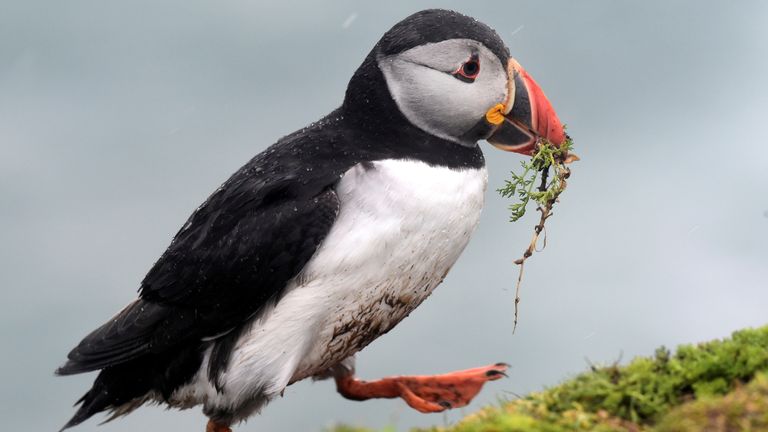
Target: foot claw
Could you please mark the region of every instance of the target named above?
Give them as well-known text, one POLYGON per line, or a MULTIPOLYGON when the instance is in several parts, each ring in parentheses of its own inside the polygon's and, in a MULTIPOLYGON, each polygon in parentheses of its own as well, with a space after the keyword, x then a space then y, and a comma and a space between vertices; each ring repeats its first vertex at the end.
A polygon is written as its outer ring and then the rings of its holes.
POLYGON ((508 377, 508 376, 504 371, 498 370, 492 369, 494 370, 489 370, 486 372, 486 376, 490 378, 497 378, 501 376, 508 377))

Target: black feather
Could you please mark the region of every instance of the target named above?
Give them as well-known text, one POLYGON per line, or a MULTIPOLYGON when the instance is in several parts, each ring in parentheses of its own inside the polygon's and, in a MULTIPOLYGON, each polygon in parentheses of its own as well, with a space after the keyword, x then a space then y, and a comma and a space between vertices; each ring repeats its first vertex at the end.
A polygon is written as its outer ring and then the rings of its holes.
POLYGON ((65 425, 62 430, 79 424, 96 414, 103 411, 120 409, 123 405, 138 400, 142 400, 148 392, 155 391, 163 398, 168 399, 175 389, 189 382, 199 368, 202 360, 202 353, 198 346, 184 346, 160 355, 146 355, 118 365, 105 368, 100 372, 90 390, 75 403, 79 406, 76 413, 65 425))
POLYGON ((510 54, 508 49, 495 30, 483 23, 454 11, 438 9, 428 9, 413 14, 399 22, 383 36, 378 45, 383 55, 390 55, 399 53, 414 47, 451 39, 469 39, 481 42, 498 57, 503 65, 507 64, 510 54))
POLYGON ((125 308, 112 319, 88 335, 69 353, 67 363, 55 372, 59 375, 69 375, 101 369, 133 359, 147 352, 149 343, 160 323, 168 316, 170 309, 163 306, 141 300, 137 300, 125 308))

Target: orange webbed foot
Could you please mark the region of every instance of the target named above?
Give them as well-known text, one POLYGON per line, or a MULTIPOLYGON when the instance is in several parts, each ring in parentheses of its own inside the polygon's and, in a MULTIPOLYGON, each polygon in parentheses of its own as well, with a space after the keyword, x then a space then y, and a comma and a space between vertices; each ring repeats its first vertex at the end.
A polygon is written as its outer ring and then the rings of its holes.
POLYGON ((505 372, 509 366, 504 363, 498 363, 493 365, 438 375, 424 376, 405 376, 391 377, 369 382, 360 380, 351 375, 341 376, 336 377, 337 389, 344 397, 354 400, 364 400, 374 398, 391 398, 400 397, 413 408, 424 413, 440 412, 450 408, 465 407, 479 392, 486 382, 496 380, 506 376, 505 372))
POLYGON ((206 428, 206 432, 232 432, 231 428, 227 425, 215 422, 216 421, 210 420, 208 421, 206 428))

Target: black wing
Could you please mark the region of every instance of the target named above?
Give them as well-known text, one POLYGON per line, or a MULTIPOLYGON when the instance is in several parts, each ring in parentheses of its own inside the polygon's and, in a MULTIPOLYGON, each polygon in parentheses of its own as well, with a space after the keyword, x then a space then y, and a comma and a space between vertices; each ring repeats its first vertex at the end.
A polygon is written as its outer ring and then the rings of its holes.
POLYGON ((287 282, 301 271, 329 231, 338 214, 339 202, 333 188, 339 177, 338 170, 312 172, 312 161, 297 156, 290 142, 283 142, 261 154, 235 174, 193 214, 143 280, 139 298, 110 321, 87 336, 68 356, 69 361, 56 372, 63 375, 85 372, 120 364, 146 354, 162 353, 176 347, 225 334, 245 322, 267 304, 280 296, 287 282))

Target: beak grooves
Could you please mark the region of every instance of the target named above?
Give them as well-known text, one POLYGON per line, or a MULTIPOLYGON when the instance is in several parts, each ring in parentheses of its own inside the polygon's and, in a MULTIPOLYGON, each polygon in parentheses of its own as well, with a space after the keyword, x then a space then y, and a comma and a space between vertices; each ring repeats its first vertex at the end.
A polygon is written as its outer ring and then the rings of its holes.
POLYGON ((551 104, 540 87, 520 64, 515 59, 510 59, 507 66, 508 80, 508 93, 506 103, 496 105, 486 113, 486 120, 496 127, 494 133, 486 140, 495 146, 503 150, 529 155, 533 153, 537 139, 544 138, 557 145, 563 144, 565 136, 562 126, 551 104), (499 113, 504 113, 500 122, 499 113))

